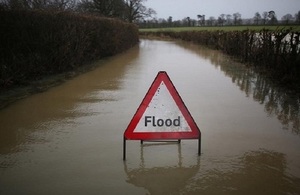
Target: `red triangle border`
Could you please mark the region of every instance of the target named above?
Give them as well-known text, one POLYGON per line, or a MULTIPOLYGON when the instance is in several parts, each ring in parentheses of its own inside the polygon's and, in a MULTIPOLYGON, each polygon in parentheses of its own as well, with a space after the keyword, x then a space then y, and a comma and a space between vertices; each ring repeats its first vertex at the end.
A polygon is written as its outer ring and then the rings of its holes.
POLYGON ((168 75, 166 71, 160 71, 155 78, 149 89, 137 110, 129 124, 124 133, 124 138, 128 140, 158 140, 179 139, 196 139, 200 138, 201 134, 200 130, 194 120, 183 101, 168 75), (140 122, 141 118, 146 110, 153 97, 161 83, 164 82, 171 95, 192 131, 190 132, 134 132, 135 129, 138 123, 140 122))

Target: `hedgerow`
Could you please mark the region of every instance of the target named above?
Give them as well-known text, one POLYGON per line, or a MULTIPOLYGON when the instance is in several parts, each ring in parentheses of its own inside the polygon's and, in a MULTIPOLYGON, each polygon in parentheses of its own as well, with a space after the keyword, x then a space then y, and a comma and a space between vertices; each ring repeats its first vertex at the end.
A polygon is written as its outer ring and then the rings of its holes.
POLYGON ((169 37, 186 41, 189 41, 206 46, 213 49, 218 49, 231 56, 233 56, 237 59, 248 64, 251 64, 259 68, 265 72, 277 82, 286 86, 291 86, 300 91, 300 32, 292 29, 281 29, 273 30, 263 29, 259 31, 250 30, 238 31, 182 31, 178 32, 172 31, 142 32, 140 32, 140 35, 153 36, 160 36, 169 37))
POLYGON ((0 90, 13 86, 20 85, 29 80, 37 80, 47 75, 55 74, 72 70, 92 61, 116 54, 125 50, 138 43, 138 30, 136 26, 116 19, 102 18, 89 15, 80 15, 75 13, 67 12, 26 11, 17 10, 3 11, 0 11, 1 22, 0 23, 0 90))

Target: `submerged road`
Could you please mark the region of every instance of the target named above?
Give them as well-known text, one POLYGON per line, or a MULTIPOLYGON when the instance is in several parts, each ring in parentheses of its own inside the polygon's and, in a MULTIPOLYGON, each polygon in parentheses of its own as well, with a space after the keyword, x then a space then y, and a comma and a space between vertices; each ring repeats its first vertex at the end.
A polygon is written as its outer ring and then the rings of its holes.
MULTIPOLYGON (((300 194, 300 102, 298 98, 277 89, 267 80, 241 64, 235 62, 218 52, 188 43, 167 41, 141 40, 139 46, 119 55, 99 62, 98 68, 70 80, 59 86, 16 102, 0 111, 0 194, 174 194, 300 194), (167 72, 202 133, 202 153, 200 158, 197 154, 197 140, 184 140, 180 143, 145 143, 141 145, 139 141, 127 141, 127 161, 122 160, 123 133, 159 70, 167 72)), ((149 124, 153 122, 154 118, 149 118, 149 124)))

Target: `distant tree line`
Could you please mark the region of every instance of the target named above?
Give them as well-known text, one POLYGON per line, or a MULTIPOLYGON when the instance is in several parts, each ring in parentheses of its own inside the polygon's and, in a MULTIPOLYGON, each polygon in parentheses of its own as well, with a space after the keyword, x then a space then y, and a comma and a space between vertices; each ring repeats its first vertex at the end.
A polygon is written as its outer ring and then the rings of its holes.
POLYGON ((300 24, 300 11, 293 15, 291 14, 287 14, 282 17, 281 20, 278 20, 275 12, 271 10, 272 11, 266 11, 261 14, 257 11, 252 18, 248 19, 243 19, 240 13, 237 12, 232 14, 221 14, 217 18, 212 16, 207 19, 205 15, 198 14, 196 19, 192 19, 191 17, 186 17, 181 20, 173 20, 173 16, 169 16, 167 19, 159 18, 161 19, 154 18, 146 20, 139 20, 138 23, 141 28, 169 27, 177 27, 200 26, 217 26, 240 25, 262 25, 293 24, 300 24))
POLYGON ((81 13, 85 13, 107 17, 118 18, 131 23, 147 18, 156 13, 153 9, 145 7, 143 3, 147 0, 0 0, 0 10, 36 10, 59 11, 71 11, 81 13))

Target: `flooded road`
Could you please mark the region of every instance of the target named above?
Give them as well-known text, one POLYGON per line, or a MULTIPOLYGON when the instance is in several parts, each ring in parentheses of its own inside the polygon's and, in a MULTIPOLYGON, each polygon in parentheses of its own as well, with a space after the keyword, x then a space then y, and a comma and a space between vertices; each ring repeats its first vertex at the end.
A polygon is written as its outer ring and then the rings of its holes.
POLYGON ((227 58, 217 51, 209 50, 189 43, 147 40, 141 40, 140 45, 118 56, 98 62, 100 66, 93 71, 83 74, 45 92, 30 96, 11 105, 0 111, 0 194, 166 194, 300 194, 300 101, 295 97, 277 89, 269 82, 251 70, 227 58), (202 135, 202 153, 200 158, 197 154, 197 140, 183 140, 181 144, 165 143, 152 144, 148 143, 141 145, 139 141, 127 141, 127 161, 122 160, 123 133, 155 77, 160 70, 167 72, 201 131, 202 135))

